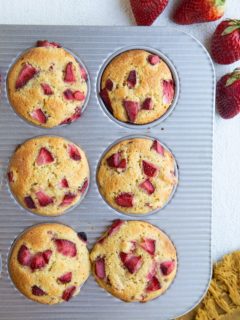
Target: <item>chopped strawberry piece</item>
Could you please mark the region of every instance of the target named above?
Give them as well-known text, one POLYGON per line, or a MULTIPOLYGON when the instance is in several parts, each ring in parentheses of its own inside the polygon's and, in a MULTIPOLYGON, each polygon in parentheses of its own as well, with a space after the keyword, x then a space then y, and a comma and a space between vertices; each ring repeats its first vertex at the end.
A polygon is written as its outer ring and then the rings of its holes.
POLYGON ((68 182, 66 178, 63 178, 60 183, 61 188, 68 188, 69 186, 68 182))
POLYGON ((64 80, 65 82, 69 82, 71 83, 76 81, 75 75, 74 72, 73 63, 71 62, 69 62, 66 67, 65 71, 65 75, 64 80))
POLYGON ((38 46, 36 47, 50 47, 61 48, 61 45, 59 43, 55 42, 50 42, 46 40, 39 40, 36 45, 38 46))
POLYGON ((116 220, 115 220, 108 231, 108 235, 110 236, 116 234, 124 222, 123 220, 118 219, 116 220))
POLYGON ((157 277, 154 276, 148 283, 148 285, 146 289, 147 292, 151 292, 156 291, 161 289, 161 286, 159 280, 158 281, 157 277))
POLYGON ((132 72, 131 70, 127 79, 127 83, 128 87, 129 88, 131 89, 135 87, 137 82, 137 75, 135 70, 132 70, 132 72))
POLYGON ((72 278, 72 272, 67 272, 69 273, 66 273, 59 277, 58 280, 59 281, 64 284, 71 282, 72 278))
POLYGON ((153 108, 153 102, 151 98, 149 97, 147 98, 146 98, 142 104, 142 109, 147 110, 152 110, 153 108))
POLYGON ((87 236, 85 232, 78 232, 78 237, 85 243, 87 243, 87 236))
POLYGON ((168 261, 164 262, 160 264, 160 268, 164 276, 169 276, 167 275, 171 274, 175 267, 175 261, 168 261))
POLYGON ((41 86, 45 95, 52 95, 53 93, 52 89, 49 84, 43 83, 41 83, 41 86))
POLYGON ((88 182, 89 184, 88 179, 86 179, 83 184, 81 188, 79 190, 80 193, 84 193, 88 187, 88 182))
POLYGON ((111 167, 118 168, 119 164, 121 160, 121 153, 119 152, 117 153, 116 153, 112 155, 106 160, 109 166, 111 167))
POLYGON ((122 159, 119 164, 118 167, 118 169, 126 169, 126 165, 127 165, 126 159, 122 159))
POLYGON ((28 248, 24 245, 22 245, 19 250, 17 258, 19 263, 24 266, 29 266, 31 261, 31 254, 28 248))
POLYGON ((162 155, 164 155, 164 149, 162 145, 161 145, 159 141, 155 140, 154 141, 152 145, 151 149, 155 150, 156 152, 162 155))
POLYGON ((7 174, 9 182, 11 183, 14 182, 14 178, 12 170, 11 172, 10 170, 7 174))
POLYGON ((126 100, 124 100, 123 103, 125 109, 128 116, 129 121, 133 123, 134 123, 137 117, 140 107, 139 103, 134 101, 126 100))
POLYGON ((35 209, 36 207, 34 202, 31 196, 26 196, 24 199, 24 201, 26 205, 29 209, 35 209))
POLYGON ((105 86, 108 91, 112 91, 113 87, 113 83, 111 79, 107 79, 105 85, 105 86))
POLYGON ((47 118, 45 114, 44 113, 41 108, 37 108, 39 109, 35 109, 31 114, 32 118, 38 121, 39 123, 44 124, 47 122, 47 118))
POLYGON ((111 112, 113 111, 112 108, 111 102, 109 96, 107 88, 105 88, 101 90, 99 94, 103 101, 106 106, 110 111, 111 112))
POLYGON ((48 196, 45 192, 41 191, 37 191, 39 192, 36 192, 36 196, 39 202, 40 206, 45 207, 53 203, 54 201, 52 197, 48 196))
POLYGON ((77 107, 75 110, 75 112, 71 117, 67 118, 60 123, 60 125, 67 124, 69 124, 73 122, 79 118, 80 118, 81 114, 81 108, 77 107))
POLYGON ((148 274, 147 275, 147 280, 150 280, 156 275, 157 271, 157 265, 156 261, 153 260, 153 263, 148 274))
POLYGON ((141 256, 134 256, 134 255, 130 253, 130 254, 122 252, 120 252, 120 258, 125 267, 126 267, 131 274, 133 274, 137 272, 140 268, 142 264, 142 261, 141 256))
POLYGON ((151 163, 147 161, 143 160, 142 162, 144 174, 148 176, 148 177, 152 177, 156 176, 156 175, 158 171, 158 167, 151 163))
POLYGON ((44 147, 42 148, 41 148, 36 161, 37 165, 41 165, 48 164, 54 161, 54 159, 51 153, 44 147))
POLYGON ((85 68, 84 68, 79 64, 81 76, 83 80, 84 79, 86 82, 88 80, 88 76, 86 71, 85 68))
POLYGON ((75 100, 80 101, 84 101, 85 99, 86 98, 84 93, 80 91, 75 91, 73 94, 75 100))
POLYGON ((61 206, 65 206, 69 205, 73 202, 76 197, 76 195, 71 193, 68 193, 64 195, 62 202, 60 205, 61 206))
POLYGON ((47 264, 48 264, 50 259, 52 255, 52 251, 50 250, 46 250, 42 253, 43 255, 43 257, 46 263, 47 264))
POLYGON ((30 265, 31 270, 34 271, 38 269, 42 269, 41 268, 45 267, 46 263, 46 262, 42 253, 40 252, 36 254, 32 257, 30 265))
POLYGON ((133 207, 133 201, 134 197, 133 194, 129 193, 122 193, 118 195, 115 199, 115 201, 119 206, 124 207, 133 207))
POLYGON ((98 258, 95 263, 95 274, 96 274, 98 278, 103 279, 104 279, 106 275, 105 270, 105 263, 104 258, 98 258))
POLYGON ((37 71, 32 65, 28 64, 24 64, 24 65, 21 70, 16 81, 15 88, 18 89, 19 89, 26 85, 28 81, 29 81, 36 75, 37 71))
POLYGON ((149 253, 149 254, 154 255, 155 251, 155 243, 156 241, 152 239, 145 238, 145 240, 144 238, 140 245, 143 249, 149 253))
POLYGON ((42 289, 35 285, 33 286, 32 287, 32 294, 36 296, 43 296, 47 294, 42 290, 42 289))
POLYGON ((69 301, 72 297, 75 291, 76 291, 76 287, 74 286, 72 286, 68 288, 64 290, 64 291, 62 295, 62 299, 66 301, 69 301))
POLYGON ((155 55, 149 55, 148 57, 148 61, 151 65, 155 65, 159 63, 161 60, 159 56, 155 55))
POLYGON ((65 98, 68 100, 74 100, 74 98, 73 93, 71 89, 66 89, 63 93, 65 98))
POLYGON ((167 80, 163 80, 163 103, 165 104, 169 104, 173 101, 174 95, 174 84, 172 80, 166 81, 167 80))
POLYGON ((68 147, 68 151, 70 158, 76 161, 77 161, 81 160, 81 156, 79 151, 77 147, 75 145, 71 144, 69 144, 68 147))
POLYGON ((152 183, 151 183, 149 179, 147 179, 138 186, 145 191, 146 191, 150 196, 153 192, 154 194, 155 188, 152 183))
POLYGON ((66 256, 71 257, 75 257, 77 255, 77 251, 75 243, 72 242, 68 240, 62 239, 55 239, 54 241, 57 247, 57 251, 63 255, 66 256))

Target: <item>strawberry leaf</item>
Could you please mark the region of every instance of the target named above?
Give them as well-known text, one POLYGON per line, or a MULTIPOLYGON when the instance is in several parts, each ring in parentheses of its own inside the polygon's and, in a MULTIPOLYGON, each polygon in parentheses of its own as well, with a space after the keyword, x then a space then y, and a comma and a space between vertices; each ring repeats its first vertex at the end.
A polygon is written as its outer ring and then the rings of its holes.
POLYGON ((224 6, 226 2, 226 0, 215 0, 215 4, 217 7, 222 6, 224 6))
POLYGON ((223 31, 224 32, 220 35, 224 36, 229 34, 237 30, 238 29, 240 29, 240 24, 237 24, 229 26, 223 31))
POLYGON ((240 69, 238 68, 234 70, 234 71, 228 79, 226 83, 226 86, 228 86, 232 85, 235 81, 240 80, 240 69))

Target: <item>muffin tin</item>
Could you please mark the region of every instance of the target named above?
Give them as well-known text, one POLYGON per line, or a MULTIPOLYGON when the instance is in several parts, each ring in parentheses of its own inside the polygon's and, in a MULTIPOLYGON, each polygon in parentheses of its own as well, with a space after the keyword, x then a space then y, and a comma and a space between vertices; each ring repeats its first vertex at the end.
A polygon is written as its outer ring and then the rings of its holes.
POLYGON ((130 27, 87 27, 55 26, 0 26, 0 71, 3 77, 0 125, 0 161, 2 172, 6 173, 9 159, 17 145, 30 138, 43 134, 58 135, 71 140, 83 148, 89 160, 92 180, 87 195, 80 205, 65 215, 54 218, 42 217, 28 214, 13 201, 9 195, 5 174, 0 197, 0 251, 2 255, 2 274, 0 280, 0 320, 55 319, 66 320, 66 318, 77 319, 140 319, 164 320, 173 318, 188 311, 199 301, 207 289, 211 274, 211 224, 212 202, 212 156, 214 101, 215 97, 215 76, 213 66, 209 55, 199 42, 186 34, 173 29, 157 27, 152 28, 130 27), (179 166, 179 184, 172 200, 166 207, 153 215, 132 217, 124 215, 124 219, 143 219, 157 226, 167 233, 176 246, 179 264, 176 278, 170 289, 161 297, 146 304, 135 303, 127 304, 116 299, 104 292, 91 276, 83 287, 79 296, 69 302, 50 307, 41 305, 27 300, 14 289, 8 274, 7 261, 8 253, 14 240, 25 228, 37 223, 54 221, 65 223, 74 228, 77 232, 84 231, 88 234, 89 249, 110 223, 120 215, 105 203, 98 191, 95 178, 98 163, 105 150, 117 139, 126 137, 132 134, 143 135, 157 138, 171 149, 179 166), (68 126, 57 127, 50 130, 36 127, 21 120, 13 111, 8 102, 5 81, 9 69, 17 56, 30 47, 38 40, 47 38, 51 41, 59 42, 83 61, 89 73, 91 86, 90 98, 82 118, 68 126), (111 56, 133 47, 144 48, 150 51, 156 50, 164 55, 173 65, 179 80, 179 94, 174 111, 162 123, 152 127, 119 125, 101 108, 98 95, 98 79, 104 65, 111 56))

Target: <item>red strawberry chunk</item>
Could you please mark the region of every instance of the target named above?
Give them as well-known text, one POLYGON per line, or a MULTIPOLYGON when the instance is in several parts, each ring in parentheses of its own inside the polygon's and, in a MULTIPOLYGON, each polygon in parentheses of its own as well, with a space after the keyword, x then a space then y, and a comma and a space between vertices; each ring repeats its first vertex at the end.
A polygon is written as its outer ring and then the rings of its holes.
POLYGON ((108 165, 113 168, 124 169, 126 168, 126 159, 121 159, 121 152, 117 152, 119 153, 116 153, 110 156, 107 160, 108 165))
POLYGON ((14 182, 14 178, 12 170, 11 172, 10 170, 7 174, 9 182, 11 183, 14 182))
POLYGON ((173 101, 174 95, 174 84, 172 80, 166 81, 167 80, 163 80, 163 103, 165 104, 169 104, 173 101))
POLYGON ((142 261, 141 256, 134 256, 133 254, 129 253, 120 252, 120 258, 125 267, 126 267, 131 274, 133 274, 137 272, 140 268, 142 264, 142 261))
POLYGON ((106 277, 105 268, 105 263, 104 258, 98 258, 95 262, 95 273, 99 279, 104 279, 106 277))
POLYGON ((37 47, 51 47, 60 48, 61 46, 59 43, 55 42, 50 42, 46 40, 41 40, 37 41, 37 47))
POLYGON ((61 188, 68 188, 69 186, 68 182, 66 178, 63 178, 60 183, 61 188))
POLYGON ((47 118, 45 114, 44 113, 41 108, 37 108, 39 109, 35 109, 31 114, 32 118, 38 121, 39 123, 44 124, 47 122, 47 118))
POLYGON ((113 111, 112 108, 111 102, 109 96, 107 88, 105 88, 101 90, 99 94, 103 101, 106 106, 110 111, 111 112, 113 111))
POLYGON ((108 231, 108 235, 110 236, 116 234, 124 222, 123 220, 118 219, 114 221, 112 225, 108 231))
POLYGON ((85 99, 86 98, 84 93, 80 91, 75 91, 73 94, 75 100, 80 101, 84 101, 85 99))
POLYGON ((39 202, 40 206, 45 207, 53 203, 54 201, 52 197, 48 196, 45 192, 41 191, 37 191, 39 192, 36 192, 36 196, 39 202))
POLYGON ((153 263, 148 274, 147 275, 147 280, 150 280, 156 275, 157 271, 157 265, 156 261, 153 260, 153 263))
POLYGON ((64 81, 67 82, 71 83, 76 81, 76 78, 74 72, 73 63, 71 62, 69 62, 66 67, 65 72, 65 74, 64 81))
POLYGON ((115 199, 116 204, 122 207, 133 207, 133 202, 134 198, 133 194, 129 193, 122 193, 118 195, 115 199))
POLYGON ((122 159, 119 164, 118 169, 126 169, 126 165, 127 165, 126 159, 122 159))
POLYGON ((146 191, 150 196, 153 192, 154 194, 155 188, 152 183, 151 183, 149 179, 147 179, 138 186, 145 191, 146 191))
POLYGON ((42 253, 43 255, 43 257, 46 263, 47 264, 48 264, 50 259, 52 255, 52 251, 50 250, 46 250, 42 253))
POLYGON ((77 254, 76 244, 71 241, 63 239, 55 239, 54 241, 58 252, 65 256, 71 257, 75 257, 77 254))
POLYGON ((127 79, 127 83, 128 87, 129 88, 131 89, 135 87, 137 82, 137 75, 135 70, 132 70, 132 72, 131 70, 127 79))
POLYGON ((72 278, 72 272, 67 272, 69 273, 66 273, 59 277, 58 280, 59 281, 64 284, 71 282, 72 278))
POLYGON ((32 287, 32 294, 36 296, 43 296, 47 294, 42 290, 42 289, 35 285, 32 287))
POLYGON ((159 56, 157 55, 149 55, 148 57, 148 61, 151 65, 155 65, 159 63, 161 60, 159 56))
POLYGON ((24 266, 29 266, 31 261, 31 254, 28 248, 24 245, 22 245, 19 250, 17 258, 19 263, 24 266))
POLYGON ((16 81, 15 88, 18 89, 19 89, 26 85, 28 81, 29 81, 36 75, 37 71, 38 70, 31 65, 29 64, 24 64, 24 65, 21 70, 16 81))
POLYGON ((140 245, 143 249, 149 253, 149 254, 154 255, 155 251, 155 240, 146 238, 144 239, 143 240, 140 245))
POLYGON ((54 161, 54 159, 51 153, 44 147, 42 148, 41 148, 36 161, 37 165, 41 165, 48 164, 54 161))
POLYGON ((148 283, 146 290, 147 292, 151 292, 156 291, 161 289, 161 286, 159 280, 157 279, 158 278, 154 276, 148 283))
POLYGON ((148 177, 152 177, 156 176, 156 175, 158 171, 158 167, 151 163, 147 161, 143 160, 142 162, 144 174, 148 176, 148 177))
POLYGON ((31 270, 34 271, 38 269, 42 269, 41 268, 45 267, 46 263, 46 262, 42 253, 41 252, 36 254, 32 257, 30 265, 31 270))
POLYGON ((167 275, 171 274, 175 267, 175 261, 168 261, 164 262, 160 264, 160 268, 164 276, 169 276, 167 275))
POLYGON ((63 93, 65 98, 68 100, 74 100, 74 96, 72 90, 70 89, 66 89, 63 93))
POLYGON ((71 117, 67 118, 60 123, 60 125, 67 124, 69 124, 73 122, 79 118, 80 118, 81 114, 81 108, 77 107, 75 110, 75 112, 71 117))
POLYGON ((66 301, 69 301, 72 297, 75 291, 76 291, 76 287, 74 286, 72 286, 66 289, 65 290, 62 295, 62 299, 66 301))
POLYGON ((108 91, 112 91, 113 87, 113 83, 111 79, 107 79, 105 85, 105 86, 108 91))
POLYGON ((81 188, 80 187, 79 192, 83 194, 86 190, 88 187, 88 182, 89 184, 88 179, 86 179, 83 184, 81 188))
POLYGON ((41 86, 45 95, 52 95, 53 93, 52 89, 49 84, 43 83, 41 83, 41 86))
POLYGON ((149 97, 147 98, 146 98, 142 104, 142 109, 147 110, 152 110, 153 108, 153 102, 151 98, 149 97))
POLYGON ((79 151, 77 147, 75 145, 71 144, 69 144, 68 147, 68 151, 70 158, 76 161, 77 161, 81 160, 81 156, 79 151))
POLYGON ((129 121, 133 123, 134 123, 137 117, 140 107, 139 103, 134 101, 126 100, 124 100, 123 103, 125 109, 128 116, 129 121))
POLYGON ((24 201, 26 205, 29 209, 35 209, 36 207, 34 202, 31 196, 26 196, 24 199, 24 201))
POLYGON ((88 80, 88 76, 86 71, 85 68, 84 68, 79 64, 81 76, 83 80, 84 79, 86 82, 88 80))
POLYGON ((164 149, 162 145, 161 145, 159 141, 155 140, 154 141, 152 145, 151 149, 155 150, 156 152, 162 155, 164 155, 164 149))
POLYGON ((62 206, 67 206, 71 204, 74 200, 76 197, 76 195, 71 193, 66 193, 68 194, 65 194, 61 204, 59 205, 62 206))

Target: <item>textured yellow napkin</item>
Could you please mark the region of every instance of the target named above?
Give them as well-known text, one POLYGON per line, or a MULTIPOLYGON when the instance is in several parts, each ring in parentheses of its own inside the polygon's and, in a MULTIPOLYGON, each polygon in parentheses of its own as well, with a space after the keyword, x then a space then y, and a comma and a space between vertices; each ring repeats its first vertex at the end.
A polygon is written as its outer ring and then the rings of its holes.
POLYGON ((206 295, 200 304, 192 311, 186 315, 175 320, 240 320, 240 251, 236 251, 223 257, 223 259, 214 265, 213 273, 213 277, 211 281, 209 289, 206 295))

